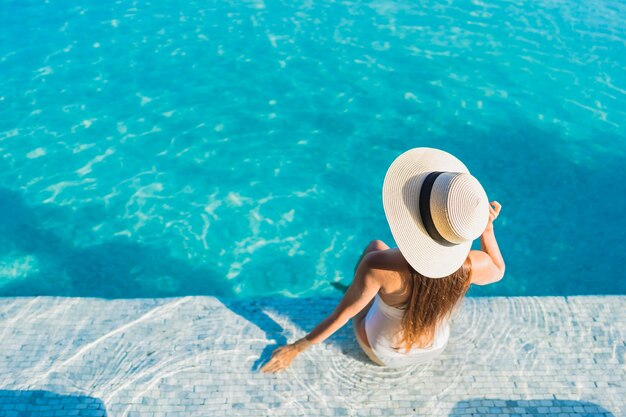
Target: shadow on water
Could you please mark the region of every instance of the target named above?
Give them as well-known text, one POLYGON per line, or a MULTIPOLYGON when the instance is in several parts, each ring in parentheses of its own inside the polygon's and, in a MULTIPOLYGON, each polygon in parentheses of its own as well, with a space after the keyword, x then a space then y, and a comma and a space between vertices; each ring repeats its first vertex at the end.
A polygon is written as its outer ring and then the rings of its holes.
MULTIPOLYGON (((205 267, 193 267, 187 262, 170 256, 166 248, 153 247, 132 241, 126 237, 117 236, 104 243, 85 247, 78 247, 54 232, 42 227, 38 219, 43 217, 56 220, 66 218, 61 208, 47 206, 32 207, 25 203, 20 193, 4 188, 0 188, 0 254, 15 251, 35 255, 39 261, 39 273, 29 274, 28 279, 16 279, 4 282, 0 289, 0 297, 25 296, 54 296, 114 298, 149 298, 204 295, 217 297, 230 310, 259 327, 273 343, 266 346, 259 359, 253 365, 254 370, 267 361, 275 348, 288 342, 285 335, 285 330, 264 312, 268 309, 290 319, 298 328, 310 330, 331 312, 315 308, 315 300, 275 297, 261 298, 243 301, 238 299, 230 284, 213 270, 205 267), (147 280, 145 277, 172 277, 173 286, 159 279, 147 280), (297 314, 305 305, 307 314, 297 314), (61 283, 58 275, 62 272, 64 276, 61 283)), ((362 360, 366 357, 359 355, 357 342, 332 337, 327 341, 332 344, 340 344, 340 349, 362 360)))
POLYGON ((468 168, 484 187, 489 198, 502 202, 502 213, 496 222, 498 242, 507 264, 507 274, 504 282, 494 285, 472 287, 470 295, 487 296, 516 296, 587 295, 626 294, 626 281, 613 279, 623 273, 621 259, 626 247, 622 232, 626 226, 626 199, 616 197, 626 195, 626 182, 612 179, 617 173, 625 173, 623 137, 594 131, 582 141, 566 136, 555 126, 540 126, 517 115, 515 109, 511 108, 509 120, 484 129, 460 124, 446 125, 445 134, 439 137, 425 139, 420 145, 442 148, 468 162, 468 168), (538 285, 537 276, 549 277, 538 285), (483 151, 478 144, 488 147, 489 151, 483 151))
POLYGON ((116 298, 144 298, 195 295, 212 295, 220 297, 235 296, 231 287, 213 271, 204 267, 193 267, 187 262, 170 256, 166 248, 155 247, 131 241, 128 237, 116 236, 104 243, 85 247, 76 246, 66 239, 40 225, 39 218, 66 219, 60 208, 50 207, 33 208, 24 203, 19 193, 0 187, 0 252, 17 251, 33 255, 39 260, 39 271, 29 275, 27 279, 15 279, 4 283, 0 291, 0 296, 32 296, 39 295, 116 298), (155 278, 146 281, 147 276, 155 278))
POLYGON ((100 399, 93 397, 85 396, 78 394, 67 394, 63 395, 48 391, 38 390, 29 391, 13 390, 0 390, 0 409, 7 415, 23 416, 25 417, 32 416, 87 415, 97 417, 103 417, 108 415, 104 404, 100 399))
POLYGON ((584 401, 552 399, 540 400, 511 400, 489 399, 473 399, 458 402, 450 412, 449 417, 472 416, 476 415, 523 416, 558 416, 562 415, 572 417, 612 417, 615 415, 596 404, 584 401))

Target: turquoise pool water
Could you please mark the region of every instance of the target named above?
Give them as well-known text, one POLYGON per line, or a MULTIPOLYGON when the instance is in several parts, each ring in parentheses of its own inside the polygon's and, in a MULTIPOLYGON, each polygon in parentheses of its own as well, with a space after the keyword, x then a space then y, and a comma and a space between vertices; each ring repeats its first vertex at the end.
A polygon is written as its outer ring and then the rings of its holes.
POLYGON ((205 294, 240 297, 274 295, 301 296, 336 293, 329 281, 350 282, 355 261, 370 239, 381 239, 394 246, 379 197, 386 168, 401 151, 418 146, 438 147, 459 156, 483 184, 489 196, 504 206, 495 231, 507 264, 506 279, 493 286, 472 289, 471 295, 625 294, 626 167, 626 6, 618 1, 564 2, 554 1, 416 2, 412 1, 332 2, 237 1, 169 2, 3 1, 0 14, 0 201, 0 296, 45 294, 112 297, 130 297, 205 294))

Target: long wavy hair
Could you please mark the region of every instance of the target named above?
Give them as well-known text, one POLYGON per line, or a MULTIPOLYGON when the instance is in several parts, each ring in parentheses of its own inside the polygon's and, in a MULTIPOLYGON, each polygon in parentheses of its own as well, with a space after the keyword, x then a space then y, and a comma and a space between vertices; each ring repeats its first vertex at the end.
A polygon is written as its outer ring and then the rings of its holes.
POLYGON ((409 265, 411 273, 410 286, 410 297, 406 306, 401 324, 402 330, 402 337, 400 341, 408 352, 414 346, 424 348, 432 345, 437 325, 443 320, 451 315, 457 303, 466 293, 470 285, 470 263, 469 256, 458 270, 446 277, 434 279, 426 277, 416 271, 409 265))

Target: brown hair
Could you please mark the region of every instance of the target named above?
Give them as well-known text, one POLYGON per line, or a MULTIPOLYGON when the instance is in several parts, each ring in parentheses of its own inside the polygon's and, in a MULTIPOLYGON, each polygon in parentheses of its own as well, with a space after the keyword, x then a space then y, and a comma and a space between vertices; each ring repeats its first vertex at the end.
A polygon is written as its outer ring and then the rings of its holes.
POLYGON ((400 343, 405 345, 407 352, 414 345, 421 348, 427 347, 432 344, 437 326, 447 315, 451 314, 458 301, 464 296, 470 286, 470 261, 468 257, 459 269, 446 277, 434 279, 426 277, 416 271, 409 265, 411 274, 410 285, 410 297, 402 319, 402 338, 400 343))

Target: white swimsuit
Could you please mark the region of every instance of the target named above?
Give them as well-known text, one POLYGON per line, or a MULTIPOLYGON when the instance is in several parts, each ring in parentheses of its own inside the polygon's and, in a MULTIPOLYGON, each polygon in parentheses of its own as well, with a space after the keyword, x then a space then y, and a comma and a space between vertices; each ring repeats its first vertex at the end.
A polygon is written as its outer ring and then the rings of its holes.
POLYGON ((366 335, 372 350, 375 354, 386 366, 395 368, 427 362, 440 354, 445 348, 449 339, 450 329, 449 320, 445 321, 436 328, 434 340, 431 346, 426 348, 413 347, 408 353, 404 347, 394 348, 394 346, 400 346, 401 321, 404 313, 402 309, 388 305, 376 294, 375 299, 365 318, 365 327, 366 335))

